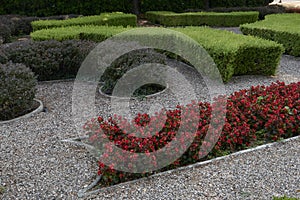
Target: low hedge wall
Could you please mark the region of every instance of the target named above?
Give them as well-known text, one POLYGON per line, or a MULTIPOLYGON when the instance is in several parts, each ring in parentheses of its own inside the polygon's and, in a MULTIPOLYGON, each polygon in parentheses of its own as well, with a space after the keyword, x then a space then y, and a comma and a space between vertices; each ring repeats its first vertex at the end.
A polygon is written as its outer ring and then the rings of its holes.
POLYGON ((60 20, 41 20, 32 22, 32 26, 34 31, 42 29, 53 28, 70 26, 83 25, 100 25, 119 26, 123 26, 125 27, 130 26, 135 27, 137 23, 137 18, 135 15, 131 14, 125 14, 120 12, 116 12, 114 13, 103 13, 99 15, 91 16, 79 17, 74 19, 60 20))
POLYGON ((71 40, 60 42, 52 40, 39 42, 25 41, 12 43, 8 45, 0 45, 0 63, 4 64, 10 61, 14 63, 21 63, 25 65, 33 71, 37 77, 39 81, 55 80, 58 79, 75 78, 77 74, 78 69, 80 68, 81 64, 90 51, 96 47, 96 43, 89 41, 83 41, 71 40))
POLYGON ((79 40, 91 40, 96 42, 100 42, 117 34, 127 30, 132 29, 131 28, 116 26, 95 26, 91 25, 89 26, 72 26, 56 28, 39 30, 31 33, 30 35, 31 37, 34 41, 55 40, 60 41, 76 39, 79 40))
POLYGON ((258 20, 259 12, 254 11, 244 12, 227 12, 223 13, 219 12, 198 12, 180 13, 176 13, 164 11, 150 11, 146 13, 146 17, 150 22, 161 24, 165 26, 197 26, 201 25, 216 26, 222 26, 231 27, 238 26, 245 23, 250 23, 254 22, 258 20))
POLYGON ((274 42, 252 37, 249 37, 232 33, 233 32, 212 29, 205 27, 188 27, 186 28, 174 28, 172 29, 183 33, 191 37, 205 48, 214 60, 222 76, 224 82, 228 82, 233 75, 247 75, 251 74, 258 75, 275 75, 283 50, 283 46, 274 42))
MULTIPOLYGON (((196 41, 205 48, 212 57, 217 65, 224 82, 228 82, 233 75, 257 74, 264 75, 275 75, 283 50, 282 45, 262 39, 242 35, 238 35, 228 31, 217 30, 206 27, 187 27, 185 28, 174 28, 171 30, 182 32, 196 41)), ((88 27, 67 27, 45 30, 40 30, 33 33, 31 35, 34 40, 45 40, 54 39, 59 41, 73 39, 85 39, 100 42, 118 33, 131 29, 132 28, 116 27, 86 26, 88 27)))
POLYGON ((257 36, 266 39, 275 41, 282 44, 285 49, 285 53, 295 56, 300 56, 300 30, 299 26, 300 22, 300 14, 294 13, 290 13, 288 14, 278 14, 270 15, 266 16, 265 20, 250 24, 241 25, 241 30, 244 34, 249 35, 257 36))

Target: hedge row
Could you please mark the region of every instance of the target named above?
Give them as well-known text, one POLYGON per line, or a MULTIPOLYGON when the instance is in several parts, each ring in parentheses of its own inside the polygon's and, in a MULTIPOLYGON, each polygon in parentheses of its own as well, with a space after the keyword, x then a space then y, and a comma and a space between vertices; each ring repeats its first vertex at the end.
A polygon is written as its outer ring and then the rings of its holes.
POLYGON ((54 40, 60 41, 77 39, 78 40, 92 40, 90 41, 100 42, 117 34, 127 30, 130 30, 131 28, 116 26, 95 26, 89 25, 91 26, 72 26, 56 28, 48 29, 44 29, 33 32, 30 34, 31 38, 35 41, 54 40))
POLYGON ((280 14, 268 15, 265 20, 250 24, 241 25, 241 30, 244 34, 249 35, 257 36, 266 39, 275 41, 283 45, 285 49, 285 53, 295 56, 300 56, 300 30, 299 26, 300 22, 300 14, 294 13, 288 14, 280 14))
POLYGON ((157 23, 166 26, 197 26, 201 25, 216 26, 222 26, 231 27, 238 26, 242 24, 254 22, 258 20, 259 13, 254 11, 246 12, 227 12, 223 13, 217 12, 200 12, 180 13, 176 13, 165 11, 150 11, 146 13, 146 18, 153 23, 157 23))
POLYGON ((5 43, 11 42, 11 40, 12 36, 27 35, 29 35, 33 30, 31 24, 31 22, 38 20, 52 20, 50 19, 61 20, 68 19, 78 17, 78 15, 64 15, 45 17, 29 17, 17 15, 1 15, 0 18, 0 40, 2 37, 2 42, 5 43))
MULTIPOLYGON (((88 0, 84 1, 54 0, 35 0, 33 4, 31 0, 14 0, 13 3, 9 0, 1 0, 0 14, 17 14, 33 16, 48 16, 66 14, 99 15, 99 13, 120 11, 128 13, 134 11, 133 0, 88 0)), ((147 11, 156 10, 160 11, 167 10, 177 12, 183 12, 188 9, 198 9, 220 7, 247 7, 251 6, 255 7, 260 6, 265 6, 274 0, 271 0, 199 0, 139 0, 139 11, 143 13, 147 11)))
POLYGON ((10 60, 14 63, 21 63, 25 65, 33 71, 37 77, 39 81, 51 80, 69 78, 75 78, 78 70, 80 68, 81 64, 85 58, 89 53, 96 45, 94 42, 88 41, 65 41, 61 42, 51 40, 47 41, 37 42, 28 41, 18 42, 12 43, 8 45, 0 45, 0 63, 8 63, 10 60))
MULTIPOLYGON (((284 7, 276 5, 267 5, 269 6, 251 7, 227 7, 229 8, 224 7, 212 8, 205 10, 208 12, 230 12, 255 11, 259 12, 259 20, 261 20, 265 19, 265 16, 271 14, 286 13, 286 9, 284 7)), ((188 12, 203 12, 203 9, 189 9, 185 11, 188 12)))
POLYGON ((35 0, 34 3, 30 0, 14 0, 13 2, 10 0, 1 0, 0 14, 17 14, 31 16, 48 16, 68 14, 93 15, 97 15, 104 12, 111 12, 120 11, 128 13, 128 12, 132 12, 132 5, 131 0, 89 0, 83 1, 75 0, 77 1, 63 0, 35 0))
MULTIPOLYGON (((196 41, 205 48, 215 61, 222 76, 224 82, 228 82, 233 75, 257 74, 266 75, 275 75, 283 49, 282 45, 262 39, 235 34, 231 32, 220 30, 211 29, 206 27, 187 27, 185 28, 173 28, 173 30, 184 33, 196 41)), ((89 26, 87 27, 68 27, 45 30, 40 30, 32 33, 31 35, 34 40, 42 40, 53 39, 63 41, 61 40, 78 39, 86 39, 100 42, 118 33, 131 29, 132 28, 114 27, 89 26)), ((145 32, 146 36, 151 36, 151 31, 145 32)))
POLYGON ((274 42, 252 37, 240 35, 227 31, 218 30, 202 27, 188 27, 186 28, 174 28, 172 29, 183 33, 192 38, 204 47, 212 57, 217 65, 224 82, 228 82, 233 75, 250 75, 248 74, 257 75, 275 75, 283 50, 283 46, 274 42))
POLYGON ((83 25, 100 25, 121 26, 131 26, 135 27, 137 23, 137 18, 135 15, 131 14, 125 14, 120 12, 116 12, 114 13, 103 13, 99 15, 93 16, 87 16, 64 20, 44 20, 34 21, 32 22, 32 26, 34 31, 42 29, 53 28, 70 26, 83 25))

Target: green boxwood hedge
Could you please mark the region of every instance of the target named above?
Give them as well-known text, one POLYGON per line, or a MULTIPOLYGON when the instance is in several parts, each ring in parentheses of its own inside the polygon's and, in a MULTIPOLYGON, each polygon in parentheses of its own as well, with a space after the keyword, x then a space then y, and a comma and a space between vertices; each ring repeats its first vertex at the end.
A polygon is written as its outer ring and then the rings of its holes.
POLYGON ((217 12, 198 12, 180 13, 176 13, 165 11, 150 11, 146 13, 146 17, 150 22, 161 24, 165 26, 197 26, 201 25, 216 26, 222 26, 231 27, 238 26, 245 23, 250 23, 254 22, 258 20, 259 12, 254 11, 244 12, 223 12, 225 13, 217 12))
POLYGON ((247 24, 241 25, 241 30, 244 34, 249 35, 257 36, 266 39, 275 41, 284 45, 285 53, 295 56, 300 56, 300 27, 299 29, 300 21, 300 14, 296 13, 290 13, 288 14, 278 14, 270 15, 266 16, 265 20, 257 22, 251 24, 247 24))
MULTIPOLYGON (((182 32, 196 41, 205 48, 212 57, 217 65, 224 82, 228 82, 233 75, 259 74, 262 75, 275 75, 283 50, 283 46, 275 42, 249 36, 238 35, 228 31, 218 30, 205 27, 187 27, 185 28, 172 28, 172 30, 182 32)), ((44 40, 53 39, 57 40, 78 39, 86 39, 100 42, 118 33, 131 29, 132 28, 100 26, 84 26, 80 27, 76 26, 77 27, 66 27, 46 30, 40 30, 33 33, 31 35, 34 40, 44 40)))
POLYGON ((35 41, 54 40, 60 41, 76 39, 79 40, 91 40, 96 42, 100 42, 112 36, 127 30, 128 30, 132 29, 130 27, 112 26, 96 26, 91 25, 87 26, 71 26, 56 28, 48 29, 44 29, 33 32, 30 34, 31 38, 35 41))
POLYGON ((135 27, 137 23, 137 18, 135 15, 131 14, 127 14, 119 12, 115 12, 113 13, 103 13, 99 15, 74 18, 65 20, 44 20, 34 21, 32 22, 32 26, 34 31, 43 29, 52 28, 81 25, 79 26, 86 25, 100 25, 119 26, 123 26, 125 27, 130 26, 135 27))
POLYGON ((233 75, 273 75, 276 73, 283 50, 283 46, 274 42, 258 38, 235 34, 235 33, 227 31, 213 29, 205 27, 188 27, 184 28, 174 28, 172 29, 183 33, 191 37, 205 48, 212 57, 217 65, 224 82, 228 82, 233 75))

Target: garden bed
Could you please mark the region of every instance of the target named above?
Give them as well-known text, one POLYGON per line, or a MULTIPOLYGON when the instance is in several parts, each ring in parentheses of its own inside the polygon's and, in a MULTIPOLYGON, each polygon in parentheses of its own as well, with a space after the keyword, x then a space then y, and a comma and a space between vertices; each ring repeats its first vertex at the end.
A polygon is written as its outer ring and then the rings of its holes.
MULTIPOLYGON (((73 82, 39 82, 37 97, 43 101, 48 109, 47 113, 42 112, 28 120, 24 119, 18 122, 1 126, 0 167, 2 172, 0 176, 1 184, 6 188, 2 198, 7 199, 33 199, 37 196, 42 199, 57 198, 65 198, 79 199, 77 195, 79 190, 85 187, 94 181, 97 170, 97 165, 93 156, 88 156, 86 149, 72 144, 62 143, 62 139, 78 137, 71 123, 70 114, 72 107, 72 98, 73 82)), ((234 156, 229 156, 224 159, 201 165, 179 169, 129 183, 125 183, 109 188, 104 188, 82 199, 115 199, 122 198, 131 199, 135 198, 144 199, 174 198, 191 199, 205 199, 209 198, 222 199, 226 198, 233 199, 241 199, 248 198, 257 199, 261 198, 270 199, 274 196, 289 196, 300 197, 297 191, 299 172, 299 139, 271 146, 267 148, 234 156)), ((300 81, 299 59, 289 56, 283 56, 277 77, 252 76, 243 76, 235 77, 225 85, 228 95, 235 91, 248 88, 252 85, 267 85, 277 80, 285 81, 287 84, 293 81, 300 81)), ((97 96, 96 101, 98 112, 109 116, 109 100, 102 99, 97 96)), ((168 102, 169 93, 159 95, 155 100, 168 102)), ((144 112, 138 108, 137 104, 133 104, 136 112, 144 112)), ((196 81, 191 83, 200 89, 196 81)), ((195 74, 191 71, 190 75, 195 74)))
MULTIPOLYGON (((275 75, 278 66, 279 60, 283 50, 281 45, 274 42, 252 37, 248 37, 241 35, 237 35, 233 33, 225 31, 211 29, 206 27, 188 27, 184 28, 173 28, 173 30, 183 33, 190 37, 200 44, 210 55, 214 60, 217 65, 224 82, 228 82, 233 75, 257 74, 264 75, 275 75)), ((112 36, 130 29, 132 28, 115 27, 95 26, 80 27, 76 26, 77 27, 67 27, 45 30, 40 30, 32 33, 31 36, 34 40, 46 40, 53 39, 58 40, 79 39, 94 40, 92 41, 100 42, 112 36)), ((145 36, 150 36, 151 32, 145 29, 145 36)), ((161 34, 160 37, 164 37, 161 34)))

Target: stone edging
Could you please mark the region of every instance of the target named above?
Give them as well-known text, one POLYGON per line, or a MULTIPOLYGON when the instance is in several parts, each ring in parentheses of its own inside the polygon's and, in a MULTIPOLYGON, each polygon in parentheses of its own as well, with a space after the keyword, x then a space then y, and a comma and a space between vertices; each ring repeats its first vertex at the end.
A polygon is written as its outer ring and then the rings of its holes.
MULTIPOLYGON (((104 87, 102 86, 101 86, 98 91, 100 95, 101 95, 107 98, 111 98, 126 99, 138 99, 138 97, 121 97, 113 96, 103 93, 101 89, 104 87)), ((168 89, 169 89, 169 85, 167 82, 165 89, 164 89, 161 91, 153 94, 147 95, 145 95, 145 98, 148 98, 155 97, 163 93, 168 89)))
POLYGON ((16 118, 9 120, 4 121, 0 121, 0 125, 1 125, 14 122, 19 121, 17 120, 28 118, 42 111, 43 111, 44 106, 43 105, 42 101, 38 100, 39 99, 35 99, 33 100, 39 103, 39 107, 34 110, 31 112, 16 118))

